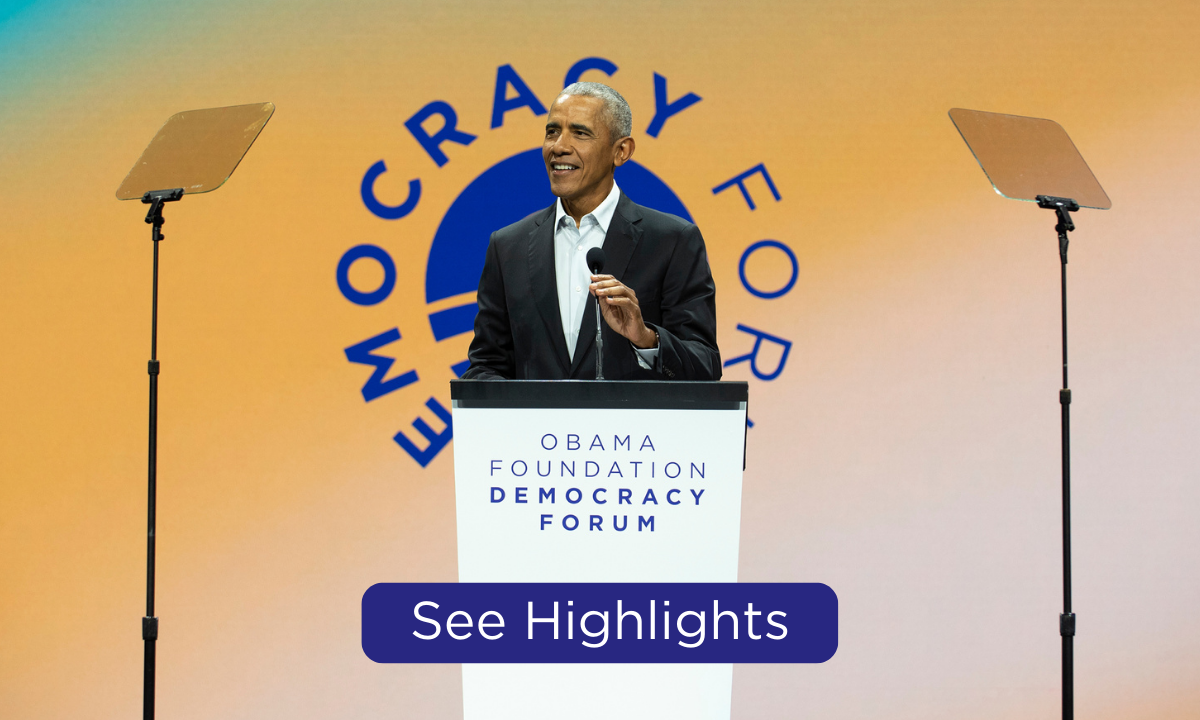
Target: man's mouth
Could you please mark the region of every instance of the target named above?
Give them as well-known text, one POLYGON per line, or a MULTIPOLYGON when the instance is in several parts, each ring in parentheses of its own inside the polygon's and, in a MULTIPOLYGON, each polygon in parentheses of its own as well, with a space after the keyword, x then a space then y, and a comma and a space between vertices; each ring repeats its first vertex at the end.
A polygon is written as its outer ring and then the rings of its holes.
POLYGON ((551 168, 555 175, 560 175, 572 171, 577 170, 579 166, 563 163, 552 163, 551 168))

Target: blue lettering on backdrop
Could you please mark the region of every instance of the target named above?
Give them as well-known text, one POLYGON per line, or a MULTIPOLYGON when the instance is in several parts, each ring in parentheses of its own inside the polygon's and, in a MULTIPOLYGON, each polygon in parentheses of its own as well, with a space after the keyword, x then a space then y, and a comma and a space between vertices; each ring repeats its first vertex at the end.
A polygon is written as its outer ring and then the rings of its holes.
POLYGON ((375 355, 371 351, 401 339, 401 335, 396 327, 345 349, 345 354, 348 360, 353 363, 373 366, 375 370, 363 386, 361 391, 365 402, 369 402, 388 393, 416 382, 419 377, 414 369, 387 380, 383 380, 395 359, 387 356, 375 355))
POLYGON ((667 79, 656 72, 654 76, 655 114, 646 132, 649 136, 657 138, 667 120, 671 117, 700 101, 702 97, 690 92, 670 103, 667 98, 667 79))
POLYGON ((618 69, 616 64, 606 59, 598 57, 589 57, 576 62, 568 71, 565 77, 563 87, 565 87, 579 81, 583 73, 592 70, 597 70, 611 77, 618 69))
POLYGON ((792 342, 738 323, 737 330, 756 336, 755 343, 750 353, 725 361, 724 366, 726 367, 743 362, 750 362, 752 372, 758 379, 766 381, 773 380, 779 376, 783 370, 792 346, 792 342), (782 352, 776 368, 770 372, 763 372, 758 366, 758 355, 765 340, 781 346, 782 352))
MULTIPOLYGON (((740 282, 748 292, 761 299, 772 299, 783 296, 792 290, 798 277, 799 268, 796 256, 788 246, 775 240, 762 240, 751 245, 741 256, 738 269, 740 282), (769 247, 783 250, 792 265, 788 281, 778 290, 765 291, 757 288, 748 281, 745 270, 747 261, 757 251, 769 247)), ((773 380, 783 371, 792 342, 739 324, 737 329, 756 335, 756 341, 750 353, 724 362, 725 367, 749 360, 752 373, 760 380, 773 380), (781 356, 777 367, 773 372, 765 373, 758 367, 757 360, 764 339, 778 344, 782 347, 781 356)), ((713 188, 714 196, 736 184, 751 211, 755 210, 756 206, 744 181, 754 174, 760 174, 777 202, 781 201, 781 196, 764 164, 760 164, 713 188)), ((748 416, 746 422, 747 428, 753 428, 755 424, 748 416)))
POLYGON ((432 460, 452 439, 452 420, 451 413, 447 410, 434 398, 430 397, 426 405, 445 425, 445 429, 440 433, 435 432, 422 418, 418 417, 411 423, 429 443, 425 449, 420 449, 405 435, 403 431, 397 432, 393 439, 398 444, 422 467, 426 467, 432 460))
POLYGON ((742 255, 738 267, 739 277, 745 289, 754 296, 763 299, 775 299, 788 293, 793 288, 798 277, 798 262, 794 253, 787 245, 775 240, 761 240, 749 246, 742 255), (782 288, 772 291, 763 291, 753 286, 746 277, 745 268, 748 260, 754 253, 764 248, 775 248, 783 251, 791 263, 791 273, 788 280, 782 288))
POLYGON ((388 220, 396 220, 405 217, 415 209, 421 196, 421 184, 419 179, 409 180, 409 193, 405 201, 399 205, 391 206, 384 204, 378 200, 374 192, 374 185, 379 176, 388 170, 384 160, 380 160, 368 169, 363 178, 360 189, 361 198, 368 210, 378 217, 388 220))
POLYGON ((336 272, 336 279, 339 290, 347 300, 358 305, 367 306, 378 304, 387 298, 394 288, 396 277, 396 270, 394 262, 388 253, 377 245, 363 244, 352 247, 346 251, 339 261, 336 272), (362 292, 352 286, 349 280, 349 271, 355 262, 365 258, 373 259, 379 264, 384 272, 384 278, 378 289, 368 292, 362 292))
POLYGON ((432 101, 403 123, 408 130, 440 168, 448 163, 449 159, 439 146, 446 142, 452 142, 466 146, 471 144, 478 137, 457 129, 457 114, 453 107, 444 101, 432 101), (443 118, 443 126, 432 135, 425 130, 424 123, 435 114, 443 118))
MULTIPOLYGON (((436 342, 471 332, 478 306, 468 297, 476 290, 491 232, 553 204, 540 148, 532 148, 494 164, 469 184, 453 202, 436 230, 426 265, 426 303, 442 305, 427 316, 436 342), (464 296, 457 304, 452 300, 464 296)), ((396 267, 387 252, 373 245, 360 245, 345 253, 338 265, 338 288, 347 299, 359 305, 375 305, 390 296, 396 281, 396 267), (349 283, 350 266, 362 257, 376 260, 384 270, 384 282, 374 291, 362 292, 349 283)), ((456 108, 442 99, 426 104, 403 123, 408 131, 439 168, 449 163, 444 144, 471 145, 478 137, 459 128, 456 108)), ((633 160, 616 170, 616 179, 623 192, 639 204, 692 221, 691 215, 675 193, 652 172, 633 160)), ((491 128, 501 127, 508 112, 526 107, 537 116, 547 112, 535 93, 510 64, 498 66, 494 86, 491 128)), ((389 168, 379 159, 363 176, 359 194, 365 207, 380 219, 395 220, 411 215, 421 200, 421 179, 410 179, 408 195, 399 205, 384 204, 375 193, 376 180, 389 168)), ((430 443, 421 450, 400 431, 393 439, 423 467, 447 445, 451 436, 449 413, 432 397, 426 405, 447 424, 444 432, 436 433, 419 417, 412 424, 430 443)), ((394 359, 371 355, 371 343, 391 334, 387 332, 346 350, 356 356, 352 360, 377 367, 363 394, 372 399, 411 382, 416 370, 385 382, 383 378, 394 359)), ((667 78, 654 72, 655 112, 646 133, 657 138, 667 120, 700 101, 695 93, 685 93, 673 101, 668 98, 667 78)), ((615 62, 601 57, 586 57, 573 64, 565 75, 564 86, 577 81, 587 72, 596 71, 611 76, 619 69, 615 62)), ((461 376, 470 365, 466 359, 450 365, 455 376, 461 376)), ((763 168, 764 177, 774 193, 775 189, 763 168)), ((642 444, 654 450, 648 438, 642 444)))
POLYGON ((490 128, 494 129, 502 126, 504 122, 504 117, 507 112, 523 107, 529 107, 535 116, 545 115, 547 111, 534 93, 522 79, 510 64, 506 64, 497 69, 492 115, 490 128), (513 87, 517 94, 512 98, 508 97, 508 87, 513 87))
POLYGON ((735 185, 738 187, 750 210, 755 210, 756 206, 744 182, 748 178, 757 173, 761 174, 772 194, 777 202, 781 200, 781 196, 775 186, 764 164, 760 164, 713 188, 713 195, 718 194, 735 185))

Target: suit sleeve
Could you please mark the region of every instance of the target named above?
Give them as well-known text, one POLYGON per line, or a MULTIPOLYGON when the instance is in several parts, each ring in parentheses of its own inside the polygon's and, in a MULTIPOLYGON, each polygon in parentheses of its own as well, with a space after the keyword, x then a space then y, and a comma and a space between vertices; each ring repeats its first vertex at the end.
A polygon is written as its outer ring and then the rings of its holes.
POLYGON ((662 303, 662 326, 652 326, 659 334, 658 370, 669 379, 707 381, 719 380, 722 372, 720 356, 716 343, 715 288, 707 258, 704 241, 698 228, 689 224, 675 249, 664 277, 662 303))
POLYGON ((462 379, 497 380, 515 378, 515 364, 512 335, 504 285, 494 233, 490 239, 477 294, 478 311, 474 322, 474 336, 468 352, 469 369, 462 375, 462 379))

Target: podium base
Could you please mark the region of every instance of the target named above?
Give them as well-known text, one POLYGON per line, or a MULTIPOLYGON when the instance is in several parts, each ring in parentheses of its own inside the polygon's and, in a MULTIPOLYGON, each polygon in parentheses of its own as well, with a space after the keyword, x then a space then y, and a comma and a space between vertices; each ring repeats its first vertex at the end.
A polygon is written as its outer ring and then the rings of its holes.
POLYGON ((730 720, 733 664, 635 664, 509 665, 463 664, 464 720, 561 720, 566 717, 581 720, 658 720, 676 717, 694 720, 730 720))

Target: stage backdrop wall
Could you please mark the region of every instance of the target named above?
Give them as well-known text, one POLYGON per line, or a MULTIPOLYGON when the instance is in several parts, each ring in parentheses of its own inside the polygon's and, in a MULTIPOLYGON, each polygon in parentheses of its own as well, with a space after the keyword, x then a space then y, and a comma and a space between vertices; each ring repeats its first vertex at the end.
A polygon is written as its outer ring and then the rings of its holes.
POLYGON ((945 114, 952 106, 1053 118, 1064 125, 1113 199, 1112 211, 1081 211, 1071 245, 1078 707, 1081 718, 1185 718, 1200 705, 1200 547, 1197 436, 1200 284, 1196 283, 1200 10, 1194 2, 689 2, 487 2, 98 3, 50 0, 0 4, 0 717, 13 718, 135 717, 140 705, 144 574, 145 430, 151 248, 142 205, 115 201, 114 190, 166 117, 180 110, 272 100, 279 110, 225 188, 169 206, 162 249, 159 555, 159 713, 166 718, 460 717, 460 667, 374 665, 360 650, 360 597, 374 582, 457 580, 450 431, 439 417, 456 364, 465 359, 480 251, 491 225, 549 202, 536 157, 546 107, 571 72, 613 84, 632 103, 637 148, 625 187, 692 217, 704 232, 718 289, 719 340, 728 378, 751 382, 750 420, 739 579, 827 582, 840 600, 840 650, 824 665, 735 667, 734 718, 1028 718, 1057 714, 1060 594, 1058 257, 1050 213, 996 196, 945 114), (374 338, 360 350, 393 359, 382 386, 346 350, 374 338), (364 244, 374 253, 337 271, 348 250, 364 244), (452 116, 459 135, 426 146, 452 116))

